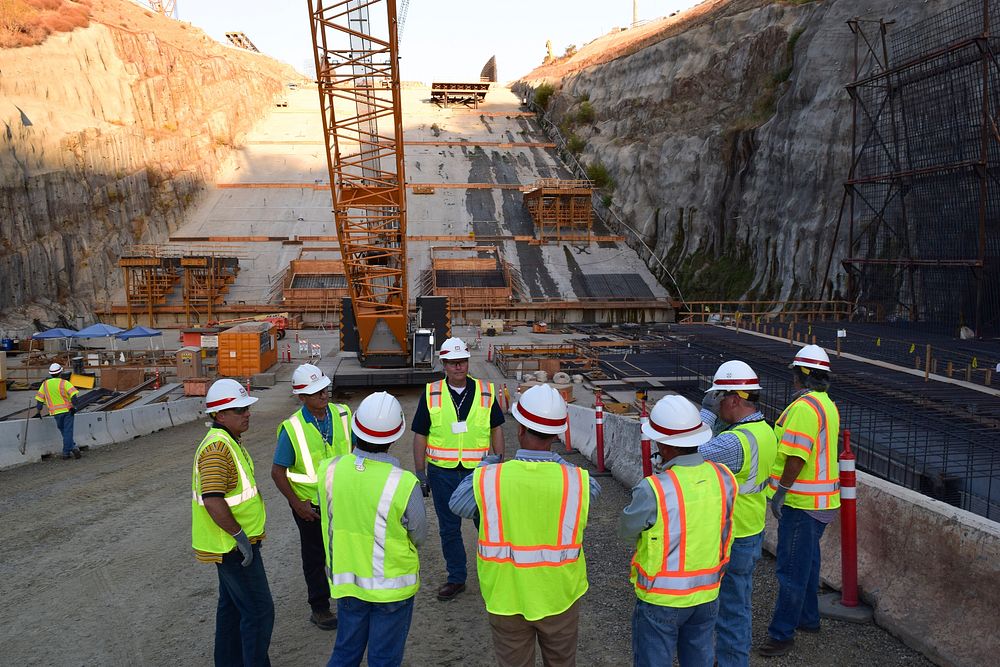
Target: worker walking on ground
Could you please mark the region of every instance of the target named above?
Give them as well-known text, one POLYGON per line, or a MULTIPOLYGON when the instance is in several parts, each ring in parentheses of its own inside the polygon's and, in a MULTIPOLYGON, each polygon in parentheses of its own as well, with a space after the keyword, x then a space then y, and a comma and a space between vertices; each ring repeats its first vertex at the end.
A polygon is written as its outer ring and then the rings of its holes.
POLYGON ((321 460, 349 453, 351 449, 350 421, 351 411, 347 405, 329 402, 331 381, 316 365, 302 364, 292 375, 292 393, 299 398, 303 407, 280 424, 277 431, 277 442, 271 472, 274 483, 288 502, 299 533, 302 568, 306 583, 312 623, 324 631, 337 628, 337 616, 331 612, 329 587, 325 571, 325 559, 319 512, 319 499, 316 470, 321 460))
POLYGON ((200 562, 216 563, 219 582, 219 598, 216 617, 214 658, 216 665, 270 665, 268 652, 274 619, 274 607, 260 551, 265 534, 265 509, 255 481, 253 461, 239 439, 249 428, 249 408, 256 401, 238 381, 221 378, 211 385, 206 396, 206 411, 213 420, 213 425, 196 450, 192 478, 192 545, 200 562))
POLYGON ((511 411, 518 424, 519 449, 513 459, 500 464, 500 456, 488 456, 470 477, 463 478, 449 504, 457 515, 468 518, 480 515, 477 567, 480 586, 489 617, 497 663, 502 667, 529 667, 534 665, 536 639, 546 666, 575 666, 576 660, 580 599, 588 589, 583 543, 591 501, 600 495, 600 487, 586 471, 571 465, 550 450, 558 437, 568 428, 567 407, 559 392, 545 383, 528 389, 511 411))
POLYGON ((328 666, 333 667, 358 666, 367 651, 367 664, 373 667, 397 666, 401 664, 413 611, 414 597, 419 587, 419 562, 417 549, 426 538, 426 515, 417 477, 401 468, 398 460, 386 452, 403 434, 406 425, 399 401, 385 391, 364 398, 352 419, 352 430, 357 439, 354 452, 321 461, 318 472, 321 525, 330 592, 337 601, 339 624, 335 645, 328 666))
POLYGON ((738 491, 733 517, 733 541, 730 558, 719 592, 719 611, 716 623, 715 655, 719 667, 748 666, 752 637, 752 589, 754 568, 761 555, 767 503, 764 492, 775 457, 777 447, 773 429, 765 421, 757 406, 761 389, 757 375, 745 362, 736 360, 723 363, 716 372, 712 385, 702 401, 701 420, 712 429, 718 421, 725 425, 725 430, 698 448, 704 460, 723 464, 735 475, 738 491))
POLYGON ((468 376, 470 354, 466 344, 460 338, 449 338, 440 348, 440 357, 444 366, 445 378, 428 384, 418 404, 411 427, 414 433, 413 446, 415 471, 425 496, 431 493, 438 521, 441 544, 447 570, 447 581, 437 591, 437 599, 444 601, 452 600, 464 590, 467 574, 466 554, 461 532, 461 519, 448 508, 449 500, 461 481, 468 476, 490 450, 502 458, 504 447, 501 427, 504 422, 503 412, 499 406, 494 385, 468 376))
POLYGON ((49 415, 55 418, 56 424, 62 436, 63 442, 62 459, 67 460, 71 458, 80 459, 82 455, 81 450, 75 445, 74 434, 75 406, 79 392, 75 386, 60 377, 64 367, 57 363, 52 363, 49 368, 50 377, 42 382, 35 396, 36 406, 35 418, 41 418, 42 407, 47 406, 49 415))
POLYGON ((637 597, 632 619, 633 664, 637 667, 671 665, 675 654, 683 667, 713 666, 713 636, 719 605, 719 588, 729 559, 732 540, 732 521, 738 482, 727 467, 704 459, 697 449, 711 438, 711 431, 701 420, 697 407, 682 396, 670 395, 658 400, 642 430, 645 436, 656 442, 664 471, 646 478, 632 489, 632 502, 625 508, 619 524, 619 535, 635 545, 630 578, 637 597))
POLYGON ((830 361, 826 351, 816 345, 806 345, 798 351, 792 363, 794 399, 777 420, 774 430, 778 445, 778 452, 769 479, 770 511, 778 521, 778 534, 776 570, 779 592, 766 643, 758 649, 762 656, 782 656, 793 648, 796 630, 813 633, 820 631, 818 600, 820 560, 820 539, 826 527, 836 516, 840 505, 838 447, 840 420, 838 409, 827 394, 830 383, 830 361))

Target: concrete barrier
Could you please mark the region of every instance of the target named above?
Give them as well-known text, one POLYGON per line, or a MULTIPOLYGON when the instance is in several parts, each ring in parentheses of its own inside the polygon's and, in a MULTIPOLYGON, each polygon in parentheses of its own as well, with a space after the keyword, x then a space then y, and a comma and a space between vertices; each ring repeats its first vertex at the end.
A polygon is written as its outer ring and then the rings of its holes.
POLYGON ((168 428, 172 427, 172 421, 168 407, 164 404, 158 404, 135 408, 132 412, 132 418, 136 435, 145 435, 168 428))
POLYGON ((133 410, 124 409, 124 410, 105 412, 108 431, 111 437, 112 441, 118 443, 128 441, 135 437, 136 431, 133 421, 133 410))
MULTIPOLYGON (((939 664, 962 666, 995 664, 1000 651, 1000 633, 995 632, 1000 618, 1000 524, 858 471, 858 573, 862 599, 874 608, 876 623, 939 664)), ((619 481, 632 488, 641 478, 639 424, 634 420, 605 413, 605 464, 619 481)), ((595 462, 594 409, 569 405, 573 447, 595 462)), ((823 559, 821 578, 838 591, 841 585, 840 558, 840 519, 827 526, 822 543, 823 559)), ((764 547, 774 552, 776 522, 768 515, 764 547)))
POLYGON ((167 404, 172 425, 176 426, 194 421, 203 417, 204 415, 203 409, 204 405, 203 399, 195 397, 173 401, 167 404))
POLYGON ((114 440, 108 430, 106 413, 102 412, 82 413, 77 415, 74 424, 74 439, 78 446, 95 447, 111 444, 114 440))

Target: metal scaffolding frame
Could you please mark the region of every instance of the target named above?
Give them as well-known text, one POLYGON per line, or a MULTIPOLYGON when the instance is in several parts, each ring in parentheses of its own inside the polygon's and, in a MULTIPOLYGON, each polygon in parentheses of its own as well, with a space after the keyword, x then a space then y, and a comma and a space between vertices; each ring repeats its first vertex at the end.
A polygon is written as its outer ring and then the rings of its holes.
POLYGON ((532 185, 525 188, 523 199, 534 224, 538 240, 543 243, 548 242, 577 241, 586 243, 591 240, 593 220, 592 199, 593 183, 587 180, 540 179, 532 185))
POLYGON ((968 0, 940 14, 891 32, 887 22, 856 19, 847 22, 855 36, 854 80, 847 88, 853 102, 852 161, 845 187, 849 202, 849 241, 843 265, 847 273, 849 297, 861 319, 913 323, 954 332, 962 325, 971 327, 980 336, 1000 331, 1000 77, 1000 37, 992 35, 992 24, 1000 20, 1000 0, 968 0))

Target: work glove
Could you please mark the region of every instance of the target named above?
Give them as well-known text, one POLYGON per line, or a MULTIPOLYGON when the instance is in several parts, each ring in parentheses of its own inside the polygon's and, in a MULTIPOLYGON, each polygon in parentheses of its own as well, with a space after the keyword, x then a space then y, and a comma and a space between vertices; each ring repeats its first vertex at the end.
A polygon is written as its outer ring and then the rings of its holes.
POLYGON ((701 407, 715 415, 718 416, 720 405, 725 393, 721 391, 713 391, 711 390, 706 392, 702 400, 701 407))
POLYGON ((784 486, 779 483, 778 488, 770 500, 770 510, 775 519, 780 520, 782 516, 782 508, 784 504, 786 494, 789 488, 784 486))
POLYGON ((416 471, 415 473, 419 481, 422 495, 426 498, 430 495, 430 488, 425 471, 416 471))
POLYGON ((239 532, 233 536, 236 541, 237 547, 243 556, 242 566, 247 567, 252 563, 254 556, 249 539, 242 528, 241 528, 239 532))

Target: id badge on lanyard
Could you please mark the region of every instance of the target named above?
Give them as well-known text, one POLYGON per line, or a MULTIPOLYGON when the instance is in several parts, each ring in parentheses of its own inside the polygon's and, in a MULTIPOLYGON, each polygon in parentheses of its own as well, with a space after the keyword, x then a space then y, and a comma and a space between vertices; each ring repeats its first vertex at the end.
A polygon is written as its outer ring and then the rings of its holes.
POLYGON ((451 430, 453 434, 462 434, 468 432, 467 423, 464 421, 458 421, 451 424, 451 430))

